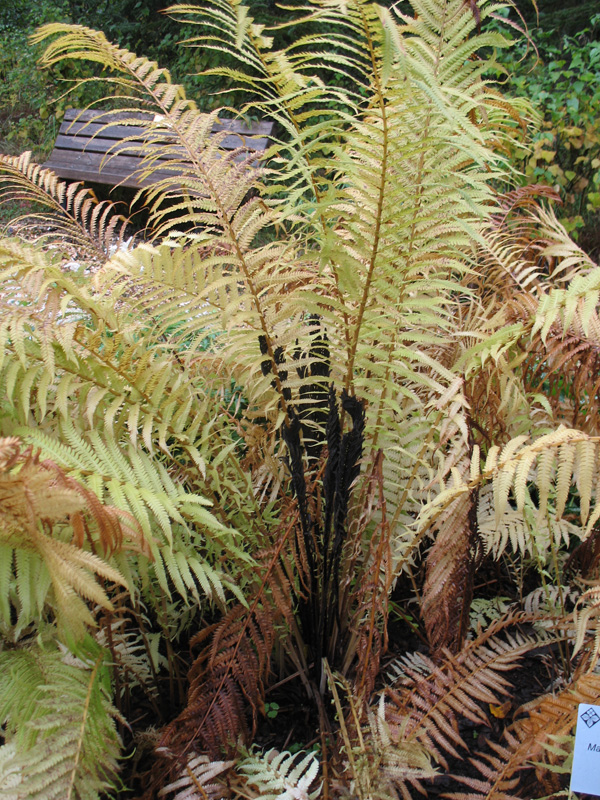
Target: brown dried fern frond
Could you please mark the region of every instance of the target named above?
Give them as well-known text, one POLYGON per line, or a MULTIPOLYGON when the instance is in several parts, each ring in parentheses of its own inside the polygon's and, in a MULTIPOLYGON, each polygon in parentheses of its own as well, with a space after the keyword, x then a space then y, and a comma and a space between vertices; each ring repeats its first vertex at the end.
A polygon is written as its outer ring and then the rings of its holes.
POLYGON ((512 367, 522 379, 524 391, 529 395, 544 394, 557 420, 595 434, 600 403, 598 374, 600 349, 600 318, 598 314, 598 293, 600 286, 600 272, 597 265, 572 241, 551 210, 533 206, 529 199, 515 198, 510 194, 504 200, 505 211, 495 218, 489 237, 489 249, 482 259, 483 295, 508 296, 509 300, 504 306, 504 324, 521 326, 521 334, 512 353, 512 367))
POLYGON ((221 621, 203 630, 191 639, 190 646, 203 645, 190 670, 187 708, 164 730, 160 743, 166 755, 183 755, 192 749, 218 755, 224 751, 234 752, 240 738, 247 740, 250 732, 248 716, 252 718, 251 729, 255 728, 257 715, 263 706, 265 685, 270 669, 271 652, 275 639, 275 624, 285 619, 293 623, 292 602, 298 591, 290 581, 283 554, 289 548, 288 540, 296 524, 295 517, 282 531, 274 547, 263 555, 263 570, 256 569, 257 580, 251 607, 236 604, 221 621))
MULTIPOLYGON (((549 329, 522 337, 520 344, 522 351, 520 370, 526 390, 531 393, 544 392, 557 420, 574 427, 578 427, 592 434, 597 434, 599 430, 597 419, 600 407, 600 319, 596 310, 590 304, 591 292, 587 298, 583 297, 575 304, 567 329, 559 318, 555 318, 549 329)), ((516 298, 510 305, 510 317, 523 325, 527 333, 541 316, 540 307, 549 296, 545 295, 539 301, 532 298, 516 298)))
POLYGON ((164 730, 160 746, 168 749, 167 753, 189 752, 192 747, 197 751, 206 751, 214 757, 225 752, 233 753, 240 739, 248 741, 250 728, 254 728, 257 713, 262 706, 266 678, 269 672, 271 652, 275 637, 273 613, 270 608, 260 608, 255 603, 251 610, 237 604, 220 623, 204 630, 191 640, 191 645, 203 644, 208 640, 193 664, 189 674, 190 684, 186 709, 164 730), (253 726, 248 725, 248 714, 253 720, 253 726))
POLYGON ((511 633, 510 629, 532 620, 530 616, 523 614, 511 614, 494 622, 474 640, 466 642, 461 651, 455 655, 446 651, 444 660, 435 662, 423 655, 417 668, 407 663, 403 670, 405 675, 399 687, 386 689, 389 700, 386 718, 390 725, 402 731, 403 741, 416 741, 424 745, 439 763, 447 769, 445 753, 460 759, 460 752, 468 749, 459 732, 458 719, 466 718, 477 724, 490 724, 481 704, 498 704, 502 698, 508 695, 510 684, 503 674, 516 668, 524 655, 539 646, 539 637, 526 636, 518 631, 511 633))
MULTIPOLYGON (((478 489, 474 488, 471 492, 458 495, 437 518, 431 531, 434 535, 434 542, 426 556, 426 571, 421 610, 429 642, 434 653, 446 647, 455 654, 461 649, 469 625, 469 613, 473 592, 473 582, 477 553, 481 551, 477 522, 478 489)), ((470 458, 466 458, 455 469, 464 474, 469 470, 470 458)))
POLYGON ((554 189, 534 184, 526 187, 521 187, 497 198, 498 210, 492 215, 485 239, 487 246, 481 249, 481 277, 485 283, 484 288, 485 293, 504 297, 512 295, 537 296, 554 287, 563 287, 577 271, 572 268, 579 262, 588 269, 593 267, 593 263, 570 238, 551 210, 540 204, 538 199, 559 200, 554 189), (502 294, 511 289, 510 295, 502 294))
POLYGON ((360 515, 356 525, 356 532, 351 529, 349 540, 350 555, 343 569, 344 585, 340 596, 341 619, 351 618, 346 628, 348 640, 344 647, 345 652, 341 672, 345 675, 349 674, 353 660, 354 686, 356 697, 368 702, 379 673, 381 658, 386 652, 388 644, 387 624, 389 611, 388 600, 393 581, 391 542, 391 533, 384 490, 383 455, 381 451, 376 456, 360 496, 360 515), (361 545, 366 536, 368 540, 368 548, 362 553, 361 545), (369 527, 373 531, 368 535, 369 527))
POLYGON ((513 222, 513 214, 516 218, 515 225, 519 223, 521 215, 514 212, 537 212, 540 206, 539 199, 544 199, 560 203, 560 195, 555 188, 542 184, 528 184, 518 187, 499 196, 498 201, 499 210, 494 214, 493 219, 495 226, 500 228, 513 222))
POLYGON ((560 789, 557 770, 552 768, 567 757, 571 748, 572 735, 577 719, 577 708, 580 703, 595 704, 600 693, 600 676, 589 672, 575 676, 573 680, 557 694, 544 695, 519 709, 516 722, 505 732, 503 744, 487 742, 494 753, 481 753, 469 760, 480 771, 481 779, 455 775, 456 780, 468 787, 469 792, 455 792, 445 795, 452 800, 518 800, 527 789, 527 777, 536 791, 545 796, 560 789))

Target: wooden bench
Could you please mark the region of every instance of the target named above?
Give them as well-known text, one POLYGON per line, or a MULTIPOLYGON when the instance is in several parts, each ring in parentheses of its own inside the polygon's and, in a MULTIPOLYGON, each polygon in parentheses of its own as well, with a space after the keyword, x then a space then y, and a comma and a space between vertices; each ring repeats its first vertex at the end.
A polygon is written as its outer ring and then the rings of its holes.
MULTIPOLYGON (((43 166, 52 169, 59 177, 74 180, 84 180, 108 185, 140 188, 181 173, 181 155, 172 154, 160 154, 151 177, 143 177, 142 172, 148 168, 148 163, 143 163, 142 146, 147 153, 159 148, 165 141, 164 136, 143 126, 132 124, 137 118, 147 123, 157 119, 153 114, 142 112, 129 113, 71 109, 66 111, 53 151, 43 166), (122 124, 124 119, 128 120, 128 124, 122 124)), ((274 123, 262 121, 248 126, 238 120, 220 119, 213 127, 212 134, 224 131, 228 132, 219 145, 222 149, 231 151, 243 147, 246 151, 259 153, 267 150, 274 123)))

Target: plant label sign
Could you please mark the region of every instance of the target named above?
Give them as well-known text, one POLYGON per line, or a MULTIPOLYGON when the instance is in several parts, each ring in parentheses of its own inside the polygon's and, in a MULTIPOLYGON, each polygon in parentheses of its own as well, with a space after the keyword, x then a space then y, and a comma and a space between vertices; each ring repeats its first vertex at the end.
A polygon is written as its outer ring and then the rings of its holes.
POLYGON ((578 710, 570 791, 579 792, 600 796, 600 706, 585 704, 580 704, 578 710))

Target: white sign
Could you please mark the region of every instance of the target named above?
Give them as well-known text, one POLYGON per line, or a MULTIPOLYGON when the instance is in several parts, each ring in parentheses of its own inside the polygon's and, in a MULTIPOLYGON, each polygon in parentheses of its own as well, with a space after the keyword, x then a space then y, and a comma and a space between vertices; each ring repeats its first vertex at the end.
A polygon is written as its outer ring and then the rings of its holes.
POLYGON ((600 796, 600 706, 579 704, 578 713, 570 791, 584 793, 600 796))

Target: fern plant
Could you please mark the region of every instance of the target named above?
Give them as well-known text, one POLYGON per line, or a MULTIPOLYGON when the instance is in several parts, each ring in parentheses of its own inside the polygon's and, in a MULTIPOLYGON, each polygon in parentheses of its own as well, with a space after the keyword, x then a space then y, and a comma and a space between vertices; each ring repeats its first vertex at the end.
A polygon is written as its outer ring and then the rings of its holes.
POLYGON ((97 647, 83 660, 49 647, 45 649, 30 645, 0 654, 2 710, 5 743, 0 747, 0 782, 2 796, 16 800, 28 798, 97 798, 99 792, 118 788, 117 769, 120 743, 115 724, 116 711, 110 701, 110 680, 106 662, 106 652, 97 647))
MULTIPOLYGON (((149 145, 141 171, 148 186, 133 199, 150 210, 145 242, 124 247, 128 220, 79 186, 67 186, 25 157, 0 157, 0 199, 32 198, 46 209, 0 242, 1 433, 30 447, 24 454, 8 439, 0 490, 19 498, 19 525, 8 515, 5 547, 30 555, 2 561, 3 658, 29 658, 28 634, 38 633, 56 661, 58 642, 80 661, 50 679, 81 703, 81 675, 89 675, 78 739, 65 738, 56 785, 92 798, 115 783, 115 711, 95 683, 110 657, 114 704, 147 703, 163 724, 140 783, 145 797, 314 796, 404 797, 469 752, 458 725, 462 718, 482 727, 511 690, 505 675, 539 647, 559 649, 565 677, 587 686, 596 659, 597 587, 588 591, 574 611, 563 589, 599 565, 590 544, 599 516, 597 413, 597 270, 540 202, 547 190, 523 189, 499 196, 496 186, 512 179, 505 148, 527 125, 527 108, 509 103, 488 80, 489 54, 509 41, 484 26, 503 4, 457 0, 411 0, 412 15, 359 0, 314 0, 303 12, 308 32, 281 50, 238 0, 213 0, 205 8, 179 4, 170 12, 201 31, 188 45, 221 49, 240 64, 219 71, 255 97, 239 112, 269 115, 279 123, 280 136, 258 168, 243 148, 227 156, 212 129, 218 114, 203 115, 162 67, 111 44, 101 32, 55 23, 38 31, 46 67, 71 57, 100 64, 113 103, 128 113, 144 108, 149 145), (520 562, 530 558, 548 602, 523 615, 518 601, 485 632, 470 627, 478 570, 494 561, 520 562), (296 680, 305 698, 321 753, 294 759, 283 744, 263 755, 247 751, 261 724, 267 691, 296 680), (428 651, 380 695, 374 694, 386 650, 391 592, 410 584, 428 651), (102 728, 110 745, 83 778, 88 719, 95 736, 102 728), (93 634, 100 653, 90 668, 81 651, 93 634), (81 269, 71 271, 64 262, 71 247, 78 247, 81 269), (153 179, 159 160, 174 177, 153 179), (588 550, 566 562, 573 543, 588 550), (32 580, 32 551, 41 583, 32 580)), ((54 791, 53 776, 29 777, 22 766, 29 753, 43 766, 42 746, 60 735, 45 710, 5 708, 7 737, 0 763, 21 794, 54 791)), ((533 737, 507 719, 505 745, 494 744, 503 759, 539 757, 533 737)), ((572 706, 556 734, 567 737, 572 706)), ((507 568, 512 588, 519 570, 507 568)))

